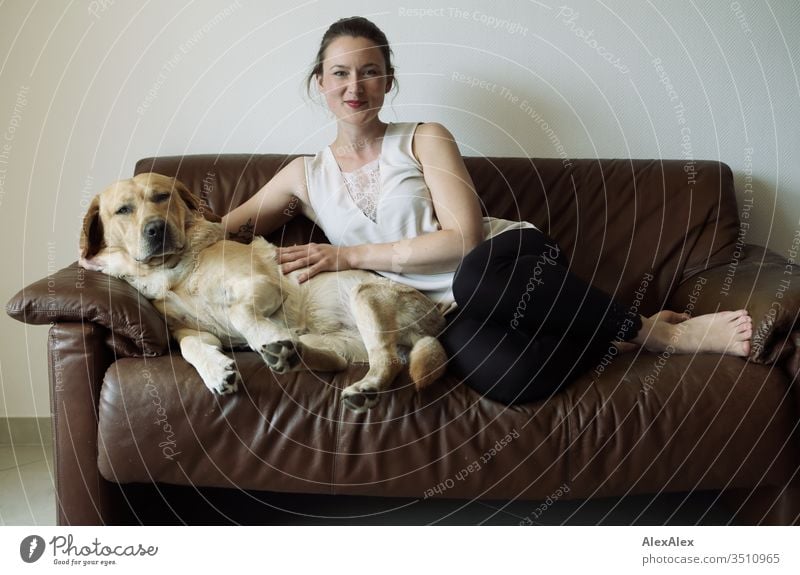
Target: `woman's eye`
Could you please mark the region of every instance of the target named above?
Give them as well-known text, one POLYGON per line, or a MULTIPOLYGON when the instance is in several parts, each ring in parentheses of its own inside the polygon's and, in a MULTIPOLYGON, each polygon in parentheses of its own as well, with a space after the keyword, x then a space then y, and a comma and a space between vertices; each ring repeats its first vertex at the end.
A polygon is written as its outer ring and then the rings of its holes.
POLYGON ((133 209, 130 205, 123 205, 116 211, 116 215, 126 215, 132 213, 133 209))
MULTIPOLYGON (((337 77, 342 77, 347 76, 348 72, 340 70, 338 71, 333 72, 333 75, 337 77)), ((378 74, 378 70, 372 69, 365 71, 364 74, 366 75, 370 75, 374 76, 378 74)))

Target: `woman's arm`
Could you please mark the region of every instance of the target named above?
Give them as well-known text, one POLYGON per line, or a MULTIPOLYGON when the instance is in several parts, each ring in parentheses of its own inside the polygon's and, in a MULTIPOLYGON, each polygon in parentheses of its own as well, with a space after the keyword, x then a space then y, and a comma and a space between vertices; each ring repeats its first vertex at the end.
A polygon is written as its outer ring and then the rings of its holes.
POLYGON ((418 125, 413 142, 413 151, 422 165, 423 175, 430 191, 435 213, 442 230, 395 242, 344 247, 329 246, 325 244, 311 244, 281 249, 279 253, 284 273, 305 267, 309 268, 308 273, 301 277, 301 282, 321 271, 356 268, 401 273, 441 273, 455 270, 463 257, 483 240, 483 230, 481 212, 474 186, 452 135, 445 127, 437 123, 426 123, 418 125))
POLYGON ((226 237, 242 242, 249 243, 255 235, 265 235, 277 229, 303 210, 307 202, 306 195, 304 157, 298 157, 284 167, 252 197, 223 217, 222 222, 226 232, 226 237))
POLYGON ((430 192, 436 216, 441 226, 441 230, 397 242, 354 246, 346 251, 346 258, 355 268, 398 272, 421 273, 440 273, 455 270, 463 257, 483 240, 482 215, 474 186, 452 134, 440 123, 423 123, 418 126, 413 141, 413 151, 422 165, 423 175, 430 192))

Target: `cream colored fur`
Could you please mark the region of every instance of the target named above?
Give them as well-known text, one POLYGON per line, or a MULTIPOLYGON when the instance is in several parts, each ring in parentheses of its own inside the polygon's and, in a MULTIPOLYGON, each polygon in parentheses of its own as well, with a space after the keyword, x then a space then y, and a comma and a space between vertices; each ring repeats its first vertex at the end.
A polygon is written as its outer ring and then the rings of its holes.
POLYGON ((306 369, 338 372, 353 362, 370 362, 365 377, 342 391, 343 402, 354 411, 365 411, 375 405, 404 365, 401 348, 411 349, 409 370, 418 389, 430 384, 443 374, 447 355, 435 336, 445 324, 440 309, 419 291, 366 271, 323 272, 300 285, 296 279, 302 270, 283 276, 276 261, 276 248, 259 236, 248 245, 224 239, 222 225, 205 218, 199 202, 179 181, 152 172, 117 182, 95 197, 85 217, 81 241, 81 266, 124 279, 161 309, 185 359, 194 366, 207 387, 216 394, 236 392, 239 379, 234 360, 222 352, 223 346, 246 346, 259 353, 270 368, 277 373, 306 369))

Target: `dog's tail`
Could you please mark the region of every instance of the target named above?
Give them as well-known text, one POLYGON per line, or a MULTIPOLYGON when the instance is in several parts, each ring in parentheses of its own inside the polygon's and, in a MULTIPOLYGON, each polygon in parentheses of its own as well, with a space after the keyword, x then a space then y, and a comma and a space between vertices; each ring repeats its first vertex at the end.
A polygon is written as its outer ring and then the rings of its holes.
POLYGON ((414 343, 409 355, 409 374, 417 390, 425 388, 438 380, 444 375, 448 358, 442 344, 433 336, 423 336, 414 343))

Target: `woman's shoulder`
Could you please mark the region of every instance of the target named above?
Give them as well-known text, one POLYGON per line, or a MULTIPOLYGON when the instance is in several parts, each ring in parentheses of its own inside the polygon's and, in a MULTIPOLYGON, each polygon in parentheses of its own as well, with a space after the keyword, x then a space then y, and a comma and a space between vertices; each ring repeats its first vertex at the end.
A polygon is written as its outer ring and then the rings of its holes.
POLYGON ((446 136, 453 137, 444 125, 438 122, 405 121, 403 122, 389 122, 389 127, 387 128, 396 132, 411 133, 415 136, 419 135, 428 136, 446 136))
POLYGON ((313 155, 305 155, 298 158, 300 161, 306 176, 320 175, 327 167, 326 154, 327 146, 313 155))
POLYGON ((444 125, 438 122, 412 122, 410 123, 416 125, 416 133, 420 133, 434 135, 451 134, 444 125))
POLYGON ((443 149, 455 144, 455 140, 451 132, 442 124, 438 122, 420 122, 417 123, 412 142, 412 152, 415 158, 418 162, 423 163, 421 159, 443 149))

